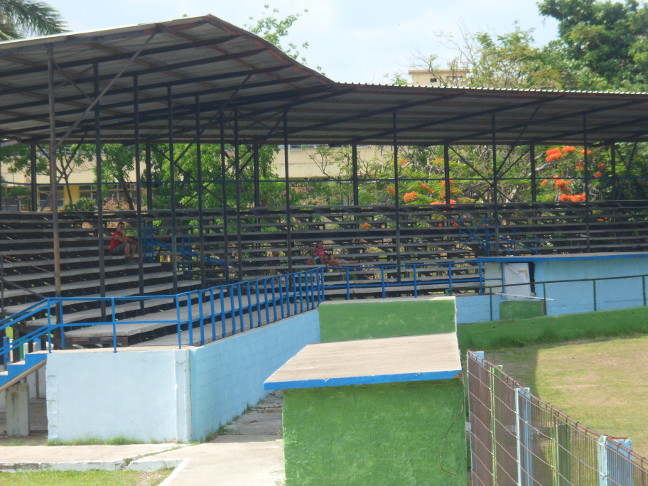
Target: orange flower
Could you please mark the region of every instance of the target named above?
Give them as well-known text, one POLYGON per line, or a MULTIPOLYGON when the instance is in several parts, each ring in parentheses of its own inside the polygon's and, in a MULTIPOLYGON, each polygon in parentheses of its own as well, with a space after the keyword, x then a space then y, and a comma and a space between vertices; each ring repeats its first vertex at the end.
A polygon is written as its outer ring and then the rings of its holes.
POLYGON ((430 205, 434 205, 445 204, 444 202, 436 201, 432 202, 431 201, 430 205))
POLYGON ((389 194, 394 195, 395 195, 395 188, 392 186, 388 186, 386 189, 389 194))
MULTIPOLYGON (((584 155, 585 153, 585 149, 581 149, 580 152, 581 155, 584 155)), ((587 152, 588 155, 591 155, 593 152, 592 151, 588 149, 587 152)))
POLYGON ((457 202, 456 200, 450 199, 450 204, 456 204, 457 202))
POLYGON ((402 159, 400 160, 400 164, 403 168, 403 166, 407 165, 408 162, 407 159, 402 159))
POLYGON ((596 178, 600 178, 602 176, 602 172, 601 171, 597 171, 596 173, 595 171, 594 177, 596 178))
POLYGON ((542 186, 546 186, 548 182, 548 181, 549 180, 545 179, 541 181, 540 185, 542 186))
POLYGON ((586 200, 586 196, 585 193, 580 193, 582 194, 576 194, 571 196, 571 201, 576 202, 581 202, 586 200))
POLYGON ((435 158, 434 161, 436 163, 443 163, 444 161, 444 159, 442 158, 435 158))
POLYGON ((360 225, 362 229, 368 229, 372 226, 369 223, 365 222, 360 225))
POLYGON ((598 218, 597 221, 600 222, 604 222, 606 221, 605 218, 598 218))
POLYGON ((580 171, 584 170, 583 162, 582 161, 578 161, 575 167, 575 169, 580 171))
POLYGON ((605 163, 601 163, 597 165, 598 168, 603 169, 607 166, 606 165, 605 163))
POLYGON ((572 146, 564 146, 562 150, 563 153, 570 153, 576 151, 576 148, 572 146))
POLYGON ((569 201, 571 200, 571 196, 567 194, 561 194, 559 198, 559 200, 565 202, 565 201, 569 201))
POLYGON ((423 190, 429 190, 429 186, 427 184, 423 183, 422 183, 420 187, 423 190))
POLYGON ((403 201, 406 203, 410 202, 416 199, 418 195, 419 194, 414 191, 411 192, 407 193, 406 193, 403 198, 403 201))

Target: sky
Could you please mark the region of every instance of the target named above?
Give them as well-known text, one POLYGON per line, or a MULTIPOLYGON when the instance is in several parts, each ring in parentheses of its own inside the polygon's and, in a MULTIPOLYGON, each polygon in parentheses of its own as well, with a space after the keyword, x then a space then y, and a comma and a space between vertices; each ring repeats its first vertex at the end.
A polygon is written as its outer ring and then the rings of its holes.
POLYGON ((540 46, 557 37, 557 24, 554 19, 544 18, 539 15, 535 0, 295 0, 120 0, 98 1, 78 0, 47 0, 49 4, 60 12, 72 32, 82 32, 176 19, 186 15, 190 17, 211 14, 242 28, 255 23, 249 19, 267 16, 282 18, 290 14, 301 13, 300 17, 290 30, 288 41, 299 45, 308 41, 309 48, 300 50, 310 67, 320 67, 324 74, 334 81, 364 83, 387 83, 394 73, 406 74, 417 55, 428 56, 432 54, 438 56, 440 67, 444 67, 458 53, 452 43, 462 44, 463 33, 487 32, 493 35, 504 34, 514 30, 516 21, 522 29, 532 29, 536 44, 540 46), (264 10, 264 4, 270 4, 270 10, 264 10))

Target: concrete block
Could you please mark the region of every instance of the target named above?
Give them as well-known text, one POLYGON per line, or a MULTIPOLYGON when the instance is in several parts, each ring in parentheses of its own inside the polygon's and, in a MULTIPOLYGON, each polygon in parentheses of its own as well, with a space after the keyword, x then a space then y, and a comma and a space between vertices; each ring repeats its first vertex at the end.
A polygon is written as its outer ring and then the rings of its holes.
POLYGON ((29 436, 30 428, 29 405, 29 385, 26 383, 17 383, 7 389, 6 399, 7 405, 6 415, 7 427, 7 435, 11 437, 22 437, 29 436))

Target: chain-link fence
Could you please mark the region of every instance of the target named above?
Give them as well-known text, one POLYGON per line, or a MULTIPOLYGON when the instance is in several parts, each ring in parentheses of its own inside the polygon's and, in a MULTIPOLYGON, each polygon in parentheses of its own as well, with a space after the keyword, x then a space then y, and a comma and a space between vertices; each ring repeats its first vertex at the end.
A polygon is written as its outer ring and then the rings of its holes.
POLYGON ((470 413, 470 434, 473 486, 498 486, 503 485, 532 486, 648 486, 648 460, 632 452, 628 441, 613 438, 593 432, 550 405, 536 397, 498 367, 484 360, 480 353, 467 352, 468 389, 470 413))

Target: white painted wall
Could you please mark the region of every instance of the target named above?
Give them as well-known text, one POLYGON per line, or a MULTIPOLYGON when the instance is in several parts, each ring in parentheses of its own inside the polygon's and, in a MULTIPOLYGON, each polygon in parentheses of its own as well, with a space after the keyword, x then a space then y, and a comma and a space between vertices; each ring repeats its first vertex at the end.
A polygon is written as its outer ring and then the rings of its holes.
POLYGON ((56 352, 48 356, 46 368, 48 432, 49 439, 72 440, 83 438, 95 438, 106 439, 123 436, 145 442, 178 440, 185 442, 190 441, 190 353, 188 349, 175 350, 148 348, 129 348, 117 353, 110 351, 84 351, 56 352))
POLYGON ((107 439, 122 436, 144 442, 176 440, 182 442, 202 439, 243 412, 247 406, 255 404, 267 393, 263 388, 264 380, 308 343, 319 342, 319 320, 317 311, 311 311, 198 348, 164 349, 143 347, 120 349, 116 354, 110 350, 91 350, 58 351, 49 355, 46 363, 48 432, 49 438, 69 441, 85 438, 107 439))

